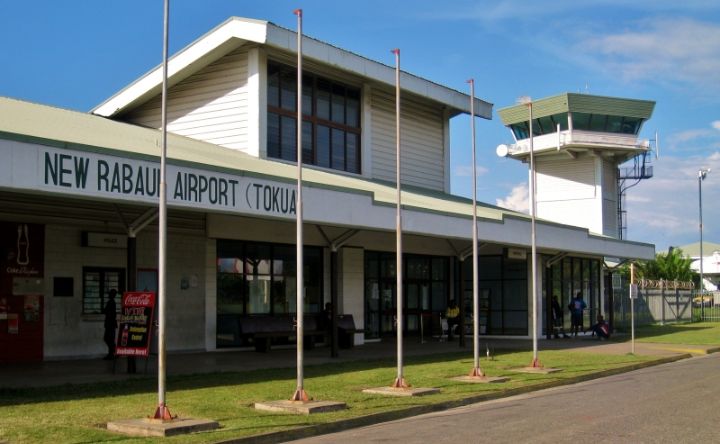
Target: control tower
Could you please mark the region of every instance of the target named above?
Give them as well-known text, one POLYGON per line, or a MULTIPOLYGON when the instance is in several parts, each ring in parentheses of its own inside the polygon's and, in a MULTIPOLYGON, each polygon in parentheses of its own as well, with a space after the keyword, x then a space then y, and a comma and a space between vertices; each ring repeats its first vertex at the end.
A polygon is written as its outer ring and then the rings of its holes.
POLYGON ((598 96, 584 94, 566 93, 500 109, 498 113, 504 125, 511 129, 515 144, 498 146, 497 154, 530 163, 529 119, 532 112, 533 153, 536 171, 536 209, 539 218, 587 228, 592 232, 621 239, 625 237, 626 224, 624 196, 627 189, 644 179, 652 177, 650 141, 637 138, 645 121, 651 117, 656 102, 650 101, 598 96), (633 159, 633 166, 624 169, 618 166, 633 159))

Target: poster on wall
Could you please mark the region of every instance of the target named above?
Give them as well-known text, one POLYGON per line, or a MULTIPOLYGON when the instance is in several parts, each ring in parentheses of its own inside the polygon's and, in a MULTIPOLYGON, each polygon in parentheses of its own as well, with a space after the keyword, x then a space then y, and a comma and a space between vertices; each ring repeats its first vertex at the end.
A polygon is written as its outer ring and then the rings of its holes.
POLYGON ((119 327, 117 340, 116 353, 117 356, 148 356, 152 329, 153 315, 155 304, 156 296, 154 292, 125 292, 123 295, 121 313, 119 319, 119 327))

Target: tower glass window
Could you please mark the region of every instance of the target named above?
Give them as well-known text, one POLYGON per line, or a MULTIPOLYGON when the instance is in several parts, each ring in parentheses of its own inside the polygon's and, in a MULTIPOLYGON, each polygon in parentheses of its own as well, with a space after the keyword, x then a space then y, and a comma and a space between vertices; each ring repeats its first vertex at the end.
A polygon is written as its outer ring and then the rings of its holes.
MULTIPOLYGON (((360 154, 360 89, 308 73, 303 75, 303 163, 359 174, 361 161, 360 154)), ((296 136, 297 114, 296 105, 297 99, 296 68, 275 62, 268 62, 267 113, 267 157, 293 161, 297 159, 297 143, 296 136)))

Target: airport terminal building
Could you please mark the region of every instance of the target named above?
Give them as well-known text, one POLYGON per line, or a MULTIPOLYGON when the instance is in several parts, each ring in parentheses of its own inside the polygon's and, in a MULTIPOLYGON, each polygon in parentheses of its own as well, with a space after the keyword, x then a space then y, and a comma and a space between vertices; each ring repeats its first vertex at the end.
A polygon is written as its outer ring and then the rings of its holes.
MULTIPOLYGON (((173 56, 169 63, 168 128, 168 163, 167 344, 170 351, 211 350, 252 346, 252 339, 243 334, 243 322, 291 316, 295 313, 296 113, 296 33, 267 22, 233 17, 173 56)), ((109 290, 155 290, 157 286, 157 212, 159 191, 161 67, 155 68, 87 114, 0 97, 0 262, 0 363, 103 356, 103 309, 109 290)), ((305 313, 320 315, 326 303, 334 299, 338 313, 351 314, 360 333, 354 335, 355 345, 395 335, 395 69, 320 41, 305 38, 303 74, 304 243, 305 313)), ((459 300, 466 317, 472 313, 472 201, 450 194, 450 119, 470 112, 470 96, 405 72, 401 75, 402 188, 404 247, 404 324, 407 335, 427 334, 450 300, 459 300)), ((480 334, 525 337, 531 335, 530 248, 530 216, 483 203, 478 205, 480 334)), ((560 294, 563 302, 581 290, 593 314, 604 311, 608 300, 604 258, 654 258, 654 247, 543 219, 537 221, 541 307, 549 295, 560 294)), ((476 98, 476 115, 490 120, 492 105, 476 98)), ((537 328, 544 334, 545 319, 537 328)))

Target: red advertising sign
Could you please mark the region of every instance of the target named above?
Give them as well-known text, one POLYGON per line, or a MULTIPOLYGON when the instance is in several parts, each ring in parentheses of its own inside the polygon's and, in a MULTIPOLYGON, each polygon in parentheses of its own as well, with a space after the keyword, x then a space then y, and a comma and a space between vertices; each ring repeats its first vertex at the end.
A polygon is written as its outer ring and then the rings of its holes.
POLYGON ((152 331, 153 314, 155 306, 155 301, 156 297, 154 292, 124 292, 122 300, 122 305, 121 314, 119 318, 119 328, 117 340, 116 353, 117 356, 148 356, 152 331))

